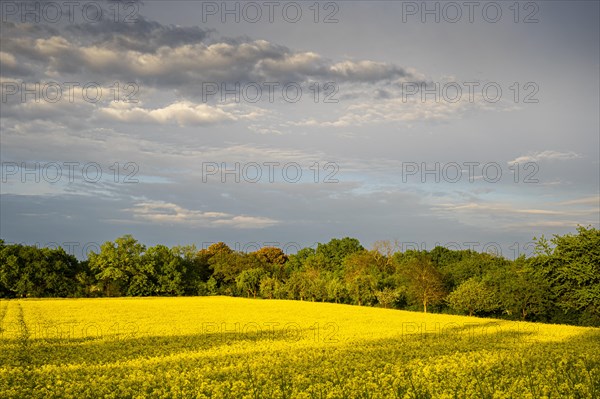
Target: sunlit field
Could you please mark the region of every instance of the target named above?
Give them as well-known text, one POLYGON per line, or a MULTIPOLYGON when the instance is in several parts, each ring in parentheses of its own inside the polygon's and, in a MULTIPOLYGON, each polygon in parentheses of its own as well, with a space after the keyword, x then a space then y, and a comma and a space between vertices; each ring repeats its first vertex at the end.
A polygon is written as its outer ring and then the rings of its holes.
POLYGON ((600 396, 600 329, 421 313, 335 304, 277 300, 257 300, 227 297, 173 298, 21 300, 0 301, 1 338, 0 345, 0 398, 9 398, 346 398, 596 398, 600 396))

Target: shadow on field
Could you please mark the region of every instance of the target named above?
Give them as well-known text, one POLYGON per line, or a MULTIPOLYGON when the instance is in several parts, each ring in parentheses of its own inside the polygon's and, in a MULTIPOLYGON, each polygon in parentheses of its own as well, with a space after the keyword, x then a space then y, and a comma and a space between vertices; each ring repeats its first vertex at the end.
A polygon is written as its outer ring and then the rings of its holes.
POLYGON ((536 342, 537 331, 499 329, 497 322, 491 321, 473 325, 434 327, 418 330, 416 325, 409 325, 394 337, 382 339, 358 338, 329 344, 310 340, 313 333, 310 329, 262 331, 217 331, 186 335, 128 337, 124 339, 31 339, 25 343, 16 339, 0 339, 0 366, 14 367, 11 378, 18 378, 22 392, 35 393, 39 385, 37 379, 48 381, 56 375, 83 387, 100 378, 104 389, 118 397, 123 392, 122 381, 126 381, 137 390, 149 383, 152 387, 181 386, 179 375, 183 375, 188 386, 205 386, 207 397, 215 385, 243 384, 257 398, 292 397, 291 392, 304 392, 310 389, 314 397, 327 397, 329 390, 336 389, 336 398, 404 397, 419 398, 439 397, 442 391, 461 397, 494 398, 500 392, 509 392, 517 385, 517 392, 506 397, 523 397, 526 392, 533 397, 542 397, 541 384, 549 393, 547 397, 595 398, 600 396, 600 380, 596 377, 600 371, 600 330, 586 330, 579 335, 560 341, 536 342), (44 369, 41 365, 58 365, 60 370, 44 369), (77 367, 59 367, 70 363, 77 367), (144 375, 143 382, 137 381, 140 375, 144 375), (140 362, 127 365, 128 360, 140 362))
MULTIPOLYGON (((284 350, 278 351, 280 356, 293 358, 300 363, 313 364, 317 361, 324 361, 329 357, 362 363, 368 358, 375 368, 385 364, 397 364, 419 359, 431 359, 481 351, 511 354, 519 352, 546 354, 571 352, 576 353, 600 353, 600 329, 589 331, 562 341, 537 342, 537 329, 525 324, 519 329, 502 329, 496 321, 474 323, 470 325, 447 325, 442 328, 414 324, 405 326, 395 338, 377 339, 358 339, 345 342, 327 343, 312 341, 313 333, 310 329, 237 331, 225 330, 187 335, 139 336, 96 338, 49 338, 41 339, 29 338, 25 343, 23 337, 16 339, 0 339, 0 365, 19 366, 31 366, 75 364, 106 364, 138 359, 159 358, 180 354, 190 354, 190 361, 202 361, 202 351, 217 350, 205 355, 213 359, 240 356, 250 358, 255 354, 274 353, 270 344, 284 343, 284 350), (243 345, 243 351, 236 351, 231 348, 238 344, 243 345), (300 348, 293 344, 303 339, 300 348), (197 359, 194 354, 200 355, 197 359)), ((596 367, 600 367, 600 354, 593 357, 596 367)))
POLYGON ((92 338, 53 338, 29 339, 25 346, 22 338, 0 338, 0 365, 7 365, 18 366, 29 365, 33 366, 75 364, 79 363, 100 364, 125 361, 140 358, 162 357, 184 353, 194 353, 209 350, 223 346, 228 347, 238 344, 250 345, 250 352, 260 352, 269 350, 269 342, 286 342, 292 344, 306 337, 310 337, 313 332, 308 329, 269 330, 235 331, 228 330, 185 335, 145 336, 120 338, 116 336, 104 339, 100 337, 92 338), (27 359, 24 365, 23 359, 27 359))
POLYGON ((499 331, 477 336, 462 334, 469 329, 456 328, 459 334, 425 334, 386 339, 360 341, 351 346, 329 348, 319 353, 315 350, 292 356, 295 360, 293 366, 281 365, 286 369, 279 371, 291 375, 298 373, 308 373, 307 379, 312 377, 338 384, 345 383, 334 370, 346 367, 353 371, 345 379, 356 378, 367 373, 393 374, 392 382, 380 377, 373 386, 366 384, 359 389, 360 395, 355 397, 372 397, 375 392, 386 392, 388 397, 432 398, 438 396, 440 387, 448 388, 454 397, 474 397, 490 399, 516 382, 525 384, 521 393, 528 392, 535 397, 545 397, 538 384, 543 383, 550 392, 546 397, 600 398, 600 358, 600 331, 586 331, 570 339, 556 342, 537 342, 530 339, 533 332, 499 331))

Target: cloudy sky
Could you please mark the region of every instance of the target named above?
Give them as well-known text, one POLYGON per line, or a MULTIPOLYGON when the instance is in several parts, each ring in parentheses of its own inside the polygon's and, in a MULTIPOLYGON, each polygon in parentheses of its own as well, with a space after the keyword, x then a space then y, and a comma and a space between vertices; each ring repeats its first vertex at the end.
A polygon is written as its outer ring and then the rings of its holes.
POLYGON ((137 3, 82 1, 76 6, 58 2, 2 2, 0 56, 2 92, 0 153, 2 164, 0 237, 8 242, 68 246, 76 256, 102 242, 130 233, 147 245, 197 244, 224 241, 236 249, 251 250, 263 245, 276 245, 290 251, 335 237, 353 236, 367 246, 380 239, 398 240, 406 249, 416 244, 429 250, 438 243, 455 248, 502 251, 504 257, 530 253, 533 236, 572 233, 578 225, 600 225, 599 52, 599 3, 594 1, 492 2, 455 3, 390 1, 288 2, 254 2, 148 1, 137 3))

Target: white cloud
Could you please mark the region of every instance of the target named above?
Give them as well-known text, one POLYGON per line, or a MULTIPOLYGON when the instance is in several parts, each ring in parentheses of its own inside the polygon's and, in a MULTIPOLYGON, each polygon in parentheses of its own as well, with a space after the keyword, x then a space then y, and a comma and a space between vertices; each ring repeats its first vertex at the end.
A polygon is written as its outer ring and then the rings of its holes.
POLYGON ((173 103, 163 108, 151 109, 136 107, 131 108, 115 107, 109 107, 103 108, 98 111, 100 114, 116 121, 132 123, 154 123, 163 124, 176 123, 180 126, 209 125, 227 121, 235 121, 237 117, 217 107, 210 106, 206 104, 196 104, 186 101, 182 101, 173 103))
POLYGON ((17 62, 15 57, 11 54, 1 51, 0 52, 0 64, 4 67, 9 67, 13 68, 17 66, 17 62))
POLYGON ((436 213, 444 217, 458 220, 462 223, 473 226, 484 227, 494 226, 494 228, 509 229, 540 227, 572 227, 578 224, 598 224, 594 220, 600 213, 597 203, 589 203, 587 197, 584 202, 580 200, 557 202, 546 202, 543 209, 530 207, 526 200, 516 198, 513 202, 486 202, 481 200, 465 202, 448 202, 433 204, 431 209, 436 213), (597 205, 589 207, 571 207, 567 205, 597 205))
POLYGON ((526 155, 520 156, 511 161, 508 162, 508 164, 516 163, 535 162, 541 161, 566 160, 581 158, 581 155, 576 153, 572 151, 567 152, 563 152, 550 150, 544 151, 538 151, 530 152, 526 155))
POLYGON ((446 203, 437 205, 436 208, 440 210, 455 212, 483 212, 489 214, 494 214, 494 213, 507 215, 512 214, 539 215, 564 215, 566 212, 540 209, 523 209, 515 208, 514 205, 497 203, 495 204, 485 204, 470 202, 471 203, 453 204, 446 203))
POLYGON ((590 196, 592 197, 587 197, 571 200, 560 202, 559 205, 600 205, 600 196, 590 196))
POLYGON ((191 227, 230 227, 236 229, 260 229, 270 227, 279 223, 278 221, 265 217, 242 215, 236 215, 220 212, 207 212, 187 209, 176 204, 167 202, 157 201, 146 201, 135 204, 133 208, 125 210, 131 212, 135 220, 153 223, 176 225, 187 225, 191 227))
POLYGON ((248 125, 248 129, 258 134, 265 135, 282 135, 285 134, 281 131, 275 128, 268 127, 257 125, 248 125))
POLYGON ((436 102, 432 101, 423 103, 412 100, 405 100, 399 97, 374 101, 354 104, 347 107, 344 113, 335 120, 331 121, 320 121, 314 118, 310 118, 296 122, 290 122, 290 125, 314 127, 344 127, 361 126, 371 124, 404 122, 435 121, 454 119, 460 119, 462 113, 468 109, 469 105, 466 101, 461 101, 456 103, 442 102, 440 101, 436 102))

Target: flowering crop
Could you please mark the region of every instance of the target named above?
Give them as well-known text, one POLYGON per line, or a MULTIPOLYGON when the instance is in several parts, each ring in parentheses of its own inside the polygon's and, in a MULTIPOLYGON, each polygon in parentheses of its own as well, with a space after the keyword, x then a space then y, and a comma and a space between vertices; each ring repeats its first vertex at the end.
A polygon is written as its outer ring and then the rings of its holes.
POLYGON ((600 398, 600 329, 410 312, 324 303, 216 297, 20 300, 0 301, 0 398, 370 398, 600 398))

